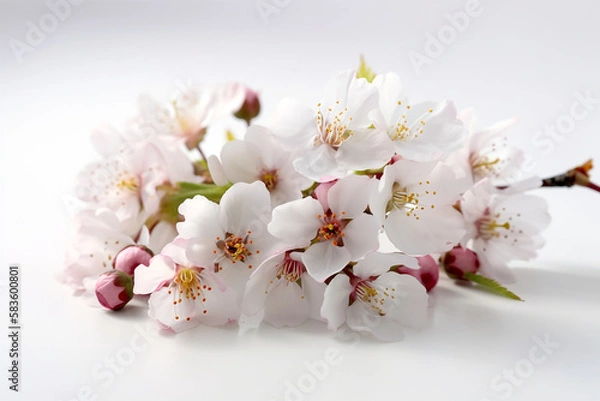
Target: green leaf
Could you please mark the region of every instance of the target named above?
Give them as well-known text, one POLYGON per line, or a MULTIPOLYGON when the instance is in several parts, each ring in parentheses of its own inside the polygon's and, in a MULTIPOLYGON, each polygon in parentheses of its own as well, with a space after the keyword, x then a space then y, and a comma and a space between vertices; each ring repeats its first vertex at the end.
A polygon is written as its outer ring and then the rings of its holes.
POLYGON ((169 190, 162 199, 161 204, 160 218, 168 221, 175 222, 180 221, 179 217, 178 208, 186 199, 190 199, 197 195, 200 195, 216 203, 219 203, 223 195, 231 186, 231 184, 220 186, 213 184, 200 184, 185 182, 178 182, 175 187, 169 190))
POLYGON ((498 295, 500 295, 511 299, 523 301, 521 298, 494 280, 475 273, 466 272, 468 273, 464 273, 463 278, 475 283, 498 295))
POLYGON ((360 58, 360 64, 356 74, 357 79, 358 78, 364 78, 370 83, 375 79, 376 75, 376 74, 366 63, 365 59, 363 55, 361 55, 360 58))

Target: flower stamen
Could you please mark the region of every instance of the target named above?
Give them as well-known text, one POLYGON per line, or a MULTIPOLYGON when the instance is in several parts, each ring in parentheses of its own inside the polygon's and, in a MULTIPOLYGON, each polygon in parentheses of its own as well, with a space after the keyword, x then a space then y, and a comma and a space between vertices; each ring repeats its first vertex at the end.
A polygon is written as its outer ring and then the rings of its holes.
MULTIPOLYGON (((344 244, 343 238, 345 235, 344 230, 346 222, 338 219, 336 214, 332 214, 330 211, 324 215, 319 215, 319 219, 321 220, 322 224, 317 233, 317 240, 321 242, 331 241, 332 245, 337 246, 343 246, 344 244)), ((341 212, 343 216, 346 212, 341 212)))
POLYGON ((484 216, 476 222, 478 230, 479 236, 485 240, 490 240, 490 239, 499 237, 501 234, 500 229, 510 230, 511 227, 509 222, 507 221, 501 224, 495 219, 489 216, 484 216))

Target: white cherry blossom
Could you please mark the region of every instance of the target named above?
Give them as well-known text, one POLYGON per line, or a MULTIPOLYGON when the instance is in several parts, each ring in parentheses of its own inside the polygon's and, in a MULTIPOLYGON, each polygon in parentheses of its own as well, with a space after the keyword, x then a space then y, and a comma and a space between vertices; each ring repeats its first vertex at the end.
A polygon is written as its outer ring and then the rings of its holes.
POLYGON ((293 99, 285 99, 280 102, 273 118, 267 126, 287 149, 297 152, 293 165, 299 172, 312 179, 320 182, 343 177, 350 171, 382 167, 391 157, 393 152, 389 145, 389 139, 385 133, 373 127, 368 114, 378 107, 377 89, 363 78, 357 79, 354 71, 346 71, 335 76, 327 83, 324 98, 317 106, 316 111, 308 108, 293 99))
POLYGON ((169 135, 183 140, 189 149, 196 148, 205 136, 207 128, 214 122, 234 113, 241 108, 245 98, 246 90, 245 86, 236 83, 211 86, 182 86, 178 91, 174 99, 170 104, 164 105, 147 96, 142 96, 139 101, 140 111, 140 117, 138 122, 146 131, 169 135))
POLYGON ((96 148, 100 154, 104 156, 104 160, 88 165, 79 175, 79 182, 76 188, 76 196, 92 208, 104 207, 115 211, 120 220, 124 222, 127 233, 134 234, 149 216, 158 212, 164 191, 160 187, 164 185, 173 185, 178 182, 199 182, 201 177, 194 176, 193 163, 178 141, 167 137, 143 138, 108 131, 96 131, 94 135, 96 148))
POLYGON ((187 256, 191 262, 199 266, 209 266, 242 296, 245 284, 252 270, 265 260, 277 245, 274 239, 267 230, 267 225, 271 220, 270 195, 263 182, 257 181, 251 184, 245 183, 235 183, 223 196, 219 205, 199 195, 183 202, 179 208, 180 214, 184 216, 184 221, 177 224, 179 235, 183 238, 188 239, 187 256))
POLYGON ((465 138, 465 129, 462 123, 457 117, 457 112, 452 102, 447 101, 439 102, 428 101, 417 103, 411 103, 405 93, 398 76, 394 72, 376 76, 373 83, 379 89, 379 108, 372 113, 376 127, 386 132, 396 153, 406 159, 417 161, 429 161, 440 160, 458 148, 465 138))
POLYGON ((258 315, 263 320, 276 327, 291 326, 296 326, 301 324, 309 318, 320 320, 320 311, 326 286, 324 283, 318 283, 307 274, 299 252, 281 252, 264 261, 251 276, 248 282, 242 306, 242 314, 251 317, 258 315))
POLYGON ((456 244, 461 240, 465 233, 465 223, 463 218, 454 206, 460 198, 461 187, 459 186, 451 169, 440 162, 419 163, 406 160, 400 160, 385 168, 378 190, 374 192, 370 204, 373 213, 383 225, 387 237, 399 250, 412 255, 422 255, 450 250, 456 244))
POLYGON ((228 182, 245 182, 250 183, 258 180, 263 182, 270 193, 273 207, 302 197, 302 191, 310 186, 313 182, 294 170, 291 159, 291 153, 284 150, 267 129, 260 126, 254 125, 249 127, 243 140, 234 140, 226 143, 221 150, 220 161, 215 157, 209 157, 209 165, 211 173, 218 178, 214 181, 221 185, 226 184, 219 177, 223 176, 228 182))
POLYGON ((368 255, 353 266, 351 274, 341 273, 335 276, 327 287, 321 312, 322 317, 326 319, 330 330, 336 330, 345 323, 353 330, 372 334, 377 338, 384 341, 400 341, 403 337, 403 327, 420 327, 426 322, 427 318, 428 297, 425 288, 412 276, 389 271, 390 267, 400 265, 418 266, 414 259, 400 254, 385 254, 376 252, 368 255))
POLYGON ((114 212, 108 209, 101 208, 96 210, 84 210, 75 215, 75 232, 71 247, 66 254, 66 268, 64 276, 65 282, 79 292, 85 291, 84 279, 95 278, 113 268, 113 261, 120 250, 136 243, 136 238, 124 232, 123 224, 114 212))
POLYGON ((499 122, 483 130, 476 130, 474 113, 472 109, 467 109, 461 113, 460 118, 468 129, 469 137, 464 147, 456 152, 450 158, 448 162, 462 169, 471 185, 487 177, 496 185, 505 185, 510 184, 521 178, 524 159, 524 155, 521 150, 509 144, 507 133, 516 124, 517 120, 513 118, 499 122))
POLYGON ((538 251, 544 243, 541 232, 547 228, 550 222, 547 203, 543 198, 534 195, 524 194, 515 194, 508 196, 495 193, 492 183, 488 180, 482 180, 471 189, 464 194, 464 199, 461 203, 461 209, 467 224, 468 232, 463 242, 476 252, 480 262, 480 272, 484 275, 506 283, 513 282, 514 278, 508 266, 509 262, 515 260, 529 260, 535 257, 538 251))
POLYGON ((236 320, 239 316, 239 310, 236 293, 219 280, 212 271, 212 266, 205 267, 196 265, 188 260, 185 254, 186 240, 176 239, 171 243, 166 245, 160 254, 153 257, 148 266, 141 265, 136 268, 135 273, 134 294, 151 294, 149 301, 149 316, 177 333, 192 328, 200 323, 210 325, 222 325, 236 320))
POLYGON ((268 226, 270 233, 293 248, 308 248, 300 257, 308 272, 319 283, 344 268, 349 261, 357 260, 378 247, 378 233, 379 225, 373 216, 365 213, 371 188, 376 182, 364 176, 351 175, 336 182, 327 192, 327 203, 309 197, 284 204, 274 209, 273 220, 268 226))

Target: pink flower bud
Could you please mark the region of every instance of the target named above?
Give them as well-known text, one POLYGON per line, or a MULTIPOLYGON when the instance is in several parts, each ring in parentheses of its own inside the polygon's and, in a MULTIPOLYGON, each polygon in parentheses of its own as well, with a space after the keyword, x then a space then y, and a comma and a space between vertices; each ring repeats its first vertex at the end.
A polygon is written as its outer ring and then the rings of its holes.
POLYGON ((457 246, 445 254, 443 261, 446 272, 451 278, 458 279, 462 279, 465 273, 475 273, 478 271, 480 264, 476 253, 469 249, 457 246))
POLYGON ((151 258, 154 256, 153 252, 147 247, 139 245, 131 245, 120 251, 116 256, 113 262, 113 267, 117 270, 119 270, 133 277, 135 268, 141 264, 142 265, 148 266, 151 258))
POLYGON ((323 209, 325 211, 329 210, 330 208, 328 204, 328 194, 329 190, 338 180, 331 180, 333 181, 323 182, 318 184, 311 194, 312 197, 316 199, 320 202, 323 209))
POLYGON ((133 297, 133 280, 131 276, 119 270, 112 270, 105 273, 97 279, 95 287, 96 296, 100 304, 105 308, 114 311, 122 309, 133 297))
POLYGON ((399 155, 393 155, 389 163, 391 165, 395 163, 400 160, 402 160, 402 157, 399 155))
POLYGON ((407 274, 416 278, 425 288, 427 292, 431 291, 438 283, 439 275, 439 266, 433 257, 426 255, 427 256, 417 257, 420 268, 419 269, 415 269, 404 266, 398 267, 396 271, 401 274, 407 274))
POLYGON ((246 87, 245 99, 241 107, 234 115, 238 118, 246 121, 249 126, 251 121, 254 117, 257 117, 260 112, 261 106, 258 93, 246 87))
POLYGON ((417 257, 420 268, 419 270, 422 283, 428 292, 436 286, 438 282, 439 278, 439 268, 438 264, 434 258, 429 255, 425 255, 427 256, 417 257))

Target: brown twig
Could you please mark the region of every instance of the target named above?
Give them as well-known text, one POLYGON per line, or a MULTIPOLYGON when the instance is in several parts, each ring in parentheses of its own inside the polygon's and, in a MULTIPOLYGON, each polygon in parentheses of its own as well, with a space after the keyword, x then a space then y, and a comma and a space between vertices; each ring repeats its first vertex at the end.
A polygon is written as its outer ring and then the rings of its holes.
POLYGON ((542 180, 542 187, 571 187, 575 185, 586 187, 600 193, 600 186, 592 182, 590 179, 589 173, 593 167, 593 162, 591 159, 582 165, 569 170, 565 173, 550 177, 542 180))

